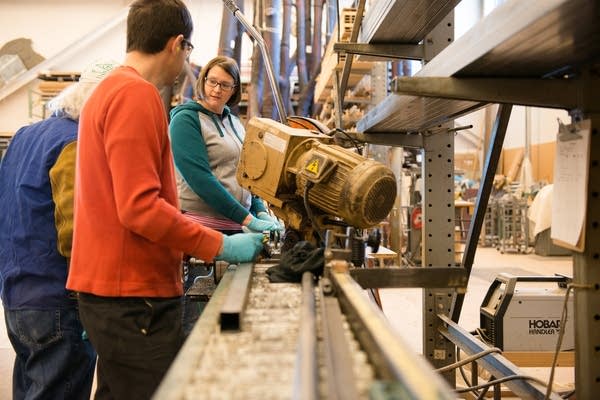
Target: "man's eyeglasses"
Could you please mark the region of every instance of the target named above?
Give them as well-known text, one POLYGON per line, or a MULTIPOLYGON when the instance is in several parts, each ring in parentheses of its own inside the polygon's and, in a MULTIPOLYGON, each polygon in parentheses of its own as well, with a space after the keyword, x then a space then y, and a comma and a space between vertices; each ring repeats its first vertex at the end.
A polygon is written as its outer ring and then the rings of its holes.
POLYGON ((223 91, 228 92, 233 90, 236 86, 235 84, 231 84, 226 82, 220 82, 213 78, 205 77, 205 81, 208 86, 212 88, 217 88, 215 87, 220 86, 223 91))
POLYGON ((181 48, 187 52, 187 53, 188 58, 194 48, 193 44, 191 42, 184 38, 181 42, 181 48))

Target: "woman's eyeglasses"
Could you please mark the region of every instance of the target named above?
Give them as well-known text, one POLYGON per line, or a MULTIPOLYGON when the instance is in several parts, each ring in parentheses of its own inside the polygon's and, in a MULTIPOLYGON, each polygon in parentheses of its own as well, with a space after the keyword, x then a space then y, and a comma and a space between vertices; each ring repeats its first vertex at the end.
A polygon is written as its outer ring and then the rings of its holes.
POLYGON ((232 91, 236 86, 235 84, 231 84, 226 82, 220 82, 213 78, 207 77, 205 77, 205 81, 208 86, 212 88, 217 88, 215 87, 220 86, 221 89, 226 92, 232 91))

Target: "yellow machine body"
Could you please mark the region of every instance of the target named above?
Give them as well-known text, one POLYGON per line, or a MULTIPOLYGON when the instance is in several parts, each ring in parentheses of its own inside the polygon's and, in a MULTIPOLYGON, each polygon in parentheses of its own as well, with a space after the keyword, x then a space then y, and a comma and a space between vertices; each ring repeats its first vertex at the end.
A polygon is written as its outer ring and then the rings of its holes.
POLYGON ((358 228, 367 228, 375 226, 387 216, 393 206, 396 195, 396 181, 393 172, 381 163, 364 157, 352 151, 333 144, 333 138, 307 129, 297 129, 266 118, 251 118, 246 128, 246 135, 237 172, 237 179, 241 185, 268 202, 276 215, 284 220, 288 226, 300 231, 304 230, 310 222, 306 214, 306 203, 313 209, 315 217, 341 218, 348 225, 358 228))

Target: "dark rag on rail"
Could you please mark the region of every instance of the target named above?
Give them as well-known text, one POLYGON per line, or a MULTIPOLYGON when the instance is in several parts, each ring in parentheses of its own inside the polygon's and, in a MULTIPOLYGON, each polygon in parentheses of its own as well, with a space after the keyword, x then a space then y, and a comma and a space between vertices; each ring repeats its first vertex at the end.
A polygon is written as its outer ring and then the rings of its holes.
POLYGON ((280 263, 266 270, 267 275, 268 274, 270 282, 274 283, 281 282, 301 282, 302 278, 302 274, 306 271, 312 272, 316 276, 322 275, 324 264, 324 248, 318 248, 310 242, 305 241, 301 241, 295 244, 293 248, 282 254, 280 263))

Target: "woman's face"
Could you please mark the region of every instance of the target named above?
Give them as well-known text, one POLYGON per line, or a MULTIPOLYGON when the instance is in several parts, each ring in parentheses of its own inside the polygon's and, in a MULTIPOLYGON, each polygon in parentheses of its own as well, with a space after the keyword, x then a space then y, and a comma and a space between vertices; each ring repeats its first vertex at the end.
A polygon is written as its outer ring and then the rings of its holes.
POLYGON ((204 85, 204 91, 205 95, 202 102, 205 107, 214 113, 221 114, 225 106, 236 90, 234 78, 220 66, 215 66, 210 69, 205 78, 204 85))

